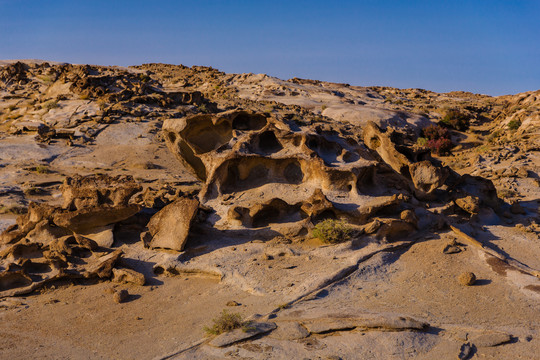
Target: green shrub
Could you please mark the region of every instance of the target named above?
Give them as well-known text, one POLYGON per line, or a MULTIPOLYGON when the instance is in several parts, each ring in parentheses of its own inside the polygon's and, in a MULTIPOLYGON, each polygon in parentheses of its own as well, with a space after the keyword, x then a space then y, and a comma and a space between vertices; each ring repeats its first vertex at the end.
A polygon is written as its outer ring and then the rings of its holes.
POLYGON ((27 170, 35 172, 39 174, 47 174, 52 173, 48 165, 37 165, 37 166, 29 168, 27 170))
POLYGON ((42 107, 50 110, 51 109, 58 107, 58 104, 56 100, 50 100, 44 103, 43 103, 42 107))
POLYGON ((423 137, 419 137, 417 140, 417 144, 422 147, 427 146, 428 140, 428 139, 423 137))
POLYGON ((344 242, 350 238, 351 229, 343 220, 327 219, 317 224, 312 231, 313 236, 318 238, 325 243, 330 243, 332 244, 344 242))
POLYGON ((202 103, 204 104, 201 104, 197 106, 199 111, 203 113, 209 113, 209 111, 206 105, 206 104, 202 103))
POLYGON ((446 126, 460 131, 464 131, 468 129, 470 124, 470 117, 467 115, 457 110, 449 110, 441 120, 440 123, 444 126, 446 126))
POLYGON ((519 120, 512 120, 508 123, 508 127, 509 129, 514 131, 518 129, 521 125, 521 121, 519 120))
POLYGON ((205 326, 203 329, 207 334, 214 335, 218 335, 238 328, 242 328, 245 324, 243 320, 241 315, 237 313, 231 313, 226 310, 223 310, 219 317, 213 319, 213 325, 210 327, 205 326))

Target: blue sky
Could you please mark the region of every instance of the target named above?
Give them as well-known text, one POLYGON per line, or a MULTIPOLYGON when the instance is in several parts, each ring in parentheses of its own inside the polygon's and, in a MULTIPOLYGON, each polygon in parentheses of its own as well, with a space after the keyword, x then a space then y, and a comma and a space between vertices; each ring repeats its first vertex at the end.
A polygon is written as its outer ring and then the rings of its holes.
POLYGON ((460 90, 496 95, 507 94, 540 89, 540 1, 459 0, 393 1, 376 0, 356 1, 283 1, 279 0, 223 1, 212 0, 168 1, 122 1, 0 0, 0 59, 36 58, 66 62, 111 65, 133 65, 149 62, 211 66, 227 72, 243 72, 264 73, 282 78, 300 77, 347 83, 364 86, 379 85, 407 88, 423 88, 441 92, 460 90))

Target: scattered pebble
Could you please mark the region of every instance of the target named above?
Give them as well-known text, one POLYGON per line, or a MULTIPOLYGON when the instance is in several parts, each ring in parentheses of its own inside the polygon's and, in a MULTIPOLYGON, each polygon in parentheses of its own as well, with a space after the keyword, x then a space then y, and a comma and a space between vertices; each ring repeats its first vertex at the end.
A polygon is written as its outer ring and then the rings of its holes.
POLYGON ((124 289, 122 290, 116 291, 113 295, 113 300, 117 303, 122 303, 126 301, 128 299, 129 295, 128 291, 124 289))
POLYGON ((473 286, 476 281, 476 276, 474 273, 470 272, 465 272, 461 274, 460 274, 458 278, 458 280, 461 285, 468 286, 473 286))

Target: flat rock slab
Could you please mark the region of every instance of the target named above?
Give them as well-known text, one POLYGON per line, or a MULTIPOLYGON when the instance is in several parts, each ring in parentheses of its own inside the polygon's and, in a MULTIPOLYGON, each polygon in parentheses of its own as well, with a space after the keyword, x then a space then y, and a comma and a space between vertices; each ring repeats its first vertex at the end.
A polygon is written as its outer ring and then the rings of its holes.
POLYGON ((303 321, 302 323, 310 333, 321 333, 344 330, 349 330, 357 328, 368 329, 381 329, 393 331, 410 330, 422 330, 429 326, 429 324, 408 317, 398 316, 391 316, 369 315, 364 317, 321 318, 303 321))
POLYGON ((513 338, 508 334, 500 332, 490 332, 488 333, 484 333, 476 336, 471 339, 471 342, 478 347, 491 347, 499 345, 510 342, 513 338))
POLYGON ((266 333, 277 328, 276 324, 272 322, 260 322, 258 323, 252 323, 247 326, 247 328, 240 329, 236 329, 226 333, 221 334, 208 343, 210 345, 216 347, 225 347, 233 344, 253 337, 257 335, 266 333))
POLYGON ((310 334, 308 330, 296 321, 288 321, 284 322, 279 322, 276 330, 272 332, 269 336, 276 339, 283 340, 296 340, 306 338, 310 334))

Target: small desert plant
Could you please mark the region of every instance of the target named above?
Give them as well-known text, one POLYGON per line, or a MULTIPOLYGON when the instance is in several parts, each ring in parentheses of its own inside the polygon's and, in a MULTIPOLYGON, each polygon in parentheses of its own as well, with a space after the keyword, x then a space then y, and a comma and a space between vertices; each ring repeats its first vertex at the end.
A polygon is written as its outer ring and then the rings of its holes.
POLYGON ((428 140, 428 139, 423 137, 419 137, 417 140, 417 144, 420 146, 424 147, 427 146, 428 140))
POLYGON ((514 120, 516 119, 512 120, 508 123, 508 128, 513 131, 517 130, 521 125, 521 121, 519 120, 514 120))
POLYGON ((323 104, 321 107, 321 109, 323 112, 326 108, 327 110, 327 106, 323 104))
POLYGON ((433 140, 429 140, 427 143, 427 147, 431 149, 431 151, 439 155, 449 154, 452 148, 452 143, 450 139, 442 138, 439 139, 433 140))
POLYGON ((445 128, 437 125, 431 125, 422 129, 422 137, 417 140, 417 142, 419 145, 428 147, 431 151, 439 155, 449 153, 452 147, 452 143, 450 139, 450 135, 449 130, 445 128))
POLYGON ((51 109, 58 107, 58 102, 55 100, 50 100, 44 103, 43 103, 42 107, 50 110, 51 109))
POLYGON ((46 165, 39 165, 29 169, 31 171, 35 172, 39 174, 47 174, 52 172, 48 166, 46 165))
POLYGON ((219 317, 213 319, 213 325, 210 327, 205 326, 203 329, 207 334, 214 335, 218 335, 238 328, 242 328, 245 324, 243 320, 241 315, 237 313, 231 313, 226 310, 223 310, 219 317))
POLYGON ((443 126, 447 126, 456 130, 463 131, 467 130, 469 128, 470 120, 469 116, 457 110, 449 110, 441 120, 440 122, 443 126))
POLYGON ((327 219, 315 225, 312 231, 313 236, 318 238, 325 243, 330 243, 332 244, 344 242, 350 238, 351 229, 343 220, 327 219))
POLYGON ((199 111, 203 113, 208 113, 209 111, 206 105, 206 104, 202 103, 204 104, 201 104, 197 106, 199 111))

